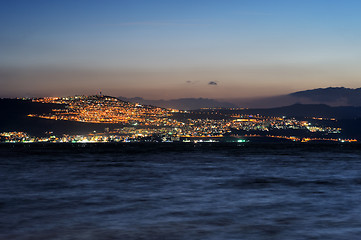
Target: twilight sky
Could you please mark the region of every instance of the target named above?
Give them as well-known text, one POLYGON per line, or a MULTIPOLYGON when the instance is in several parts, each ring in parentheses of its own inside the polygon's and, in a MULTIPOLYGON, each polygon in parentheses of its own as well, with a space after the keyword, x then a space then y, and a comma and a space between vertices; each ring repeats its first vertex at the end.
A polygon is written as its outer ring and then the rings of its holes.
POLYGON ((133 97, 137 96, 154 99, 167 99, 184 97, 239 98, 278 95, 300 90, 332 86, 361 87, 361 1, 354 0, 181 0, 154 1, 150 0, 53 0, 2 0, 0 4, 0 97, 51 96, 65 96, 77 94, 94 94, 100 91, 107 95, 133 97))

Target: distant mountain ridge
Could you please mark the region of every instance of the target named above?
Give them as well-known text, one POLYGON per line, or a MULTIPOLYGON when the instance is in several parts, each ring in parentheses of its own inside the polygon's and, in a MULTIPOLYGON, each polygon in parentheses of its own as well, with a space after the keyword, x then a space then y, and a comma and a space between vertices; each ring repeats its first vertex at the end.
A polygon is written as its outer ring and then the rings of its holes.
POLYGON ((161 107, 166 108, 173 108, 183 110, 188 110, 206 108, 234 108, 238 106, 236 105, 228 102, 205 98, 185 98, 166 100, 160 99, 162 100, 150 100, 144 99, 140 97, 130 98, 122 97, 118 97, 118 99, 125 101, 136 103, 161 107))
POLYGON ((301 91, 289 94, 290 96, 300 98, 305 98, 314 101, 318 103, 323 103, 334 106, 361 106, 361 88, 354 89, 341 87, 331 87, 327 88, 321 88, 310 90, 301 91))
POLYGON ((250 108, 271 108, 284 106, 296 104, 325 104, 329 106, 337 107, 342 106, 361 106, 361 88, 351 89, 353 88, 337 87, 330 87, 326 88, 322 88, 300 91, 284 95, 270 97, 247 99, 229 99, 228 101, 239 106, 250 108))
POLYGON ((286 106, 296 104, 323 104, 334 107, 345 106, 361 106, 361 88, 351 89, 353 88, 337 87, 330 87, 326 88, 320 88, 295 92, 285 95, 275 96, 271 97, 255 98, 220 99, 198 98, 185 98, 166 100, 161 99, 159 100, 150 100, 139 97, 132 98, 120 97, 118 98, 124 101, 134 102, 142 104, 162 107, 167 108, 172 108, 184 110, 192 110, 204 108, 272 108, 286 106))

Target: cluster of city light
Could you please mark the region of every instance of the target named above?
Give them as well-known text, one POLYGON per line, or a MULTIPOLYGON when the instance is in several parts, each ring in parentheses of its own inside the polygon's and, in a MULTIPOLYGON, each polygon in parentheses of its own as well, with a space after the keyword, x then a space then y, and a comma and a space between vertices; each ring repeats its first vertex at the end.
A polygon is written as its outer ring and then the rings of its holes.
POLYGON ((318 141, 325 141, 342 142, 357 142, 357 140, 355 139, 351 139, 333 138, 315 138, 307 137, 301 138, 303 137, 289 136, 283 136, 271 135, 267 135, 267 137, 276 138, 278 138, 290 140, 300 142, 318 141))
POLYGON ((310 132, 316 132, 337 133, 341 133, 341 128, 328 127, 312 125, 309 121, 300 121, 294 118, 290 118, 268 117, 252 117, 250 118, 238 118, 232 122, 230 127, 239 130, 244 130, 248 131, 250 130, 265 131, 269 131, 272 129, 302 129, 307 130, 310 132))
MULTIPOLYGON (((84 135, 68 135, 64 134, 61 136, 51 135, 43 137, 35 137, 23 132, 4 132, 0 133, 0 142, 7 143, 96 143, 119 142, 196 142, 218 142, 222 140, 222 136, 205 136, 177 135, 176 132, 169 131, 169 129, 138 129, 129 127, 125 129, 119 129, 111 132, 99 133, 91 133, 84 135)), ((357 139, 329 138, 320 138, 302 137, 290 136, 266 135, 266 137, 271 138, 285 139, 297 142, 321 141, 344 142, 357 142, 357 139)), ((246 134, 241 136, 233 135, 232 136, 236 142, 247 142, 249 138, 263 137, 258 134, 246 134)))
POLYGON ((11 132, 4 132, 0 133, 0 141, 3 142, 20 142, 25 140, 26 139, 30 139, 30 135, 24 132, 18 132, 15 131, 11 132))
POLYGON ((0 133, 0 142, 7 143, 64 143, 90 143, 113 142, 131 142, 148 141, 152 142, 156 141, 161 142, 169 142, 180 141, 180 138, 175 135, 167 129, 139 129, 128 127, 122 130, 118 129, 110 132, 105 132, 99 133, 93 132, 88 134, 82 135, 72 135, 64 134, 60 136, 49 134, 47 136, 39 137, 32 136, 24 132, 6 132, 0 133))
POLYGON ((27 116, 54 120, 75 121, 81 122, 96 123, 130 124, 149 126, 173 126, 179 124, 177 121, 169 118, 176 110, 172 109, 168 109, 131 103, 122 101, 116 98, 96 95, 97 96, 81 96, 62 98, 42 98, 32 100, 35 102, 61 104, 65 105, 65 109, 54 109, 50 114, 30 114, 27 116))
POLYGON ((120 124, 118 129, 107 130, 102 133, 90 133, 86 135, 70 135, 54 136, 50 134, 46 137, 31 137, 25 133, 9 134, 13 137, 7 136, 2 136, 2 141, 43 142, 112 142, 145 141, 217 141, 226 136, 231 136, 241 139, 248 137, 258 137, 254 133, 259 133, 263 136, 274 138, 282 138, 302 142, 322 140, 329 141, 356 141, 353 139, 340 139, 334 136, 340 133, 342 129, 338 128, 316 125, 312 124, 307 121, 300 121, 294 118, 278 117, 270 117, 255 115, 225 114, 219 109, 213 109, 203 114, 203 117, 196 117, 191 113, 184 111, 182 120, 175 120, 174 113, 178 113, 181 111, 174 109, 167 109, 150 106, 145 106, 135 103, 125 102, 113 97, 98 95, 93 96, 79 96, 62 98, 58 97, 53 97, 33 99, 34 102, 58 104, 62 106, 54 109, 49 114, 29 114, 28 117, 33 117, 56 120, 71 121, 94 123, 105 123, 120 124), (272 130, 289 130, 292 129, 302 130, 311 134, 319 132, 328 136, 324 138, 299 137, 282 135, 272 135, 272 130))

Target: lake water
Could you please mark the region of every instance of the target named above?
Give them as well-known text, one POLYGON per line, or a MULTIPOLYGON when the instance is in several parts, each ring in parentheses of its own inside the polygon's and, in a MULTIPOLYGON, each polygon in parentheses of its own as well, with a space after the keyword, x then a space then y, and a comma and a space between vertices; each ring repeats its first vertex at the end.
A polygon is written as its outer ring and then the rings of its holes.
POLYGON ((205 148, 174 150, 147 149, 137 146, 130 151, 62 151, 58 149, 27 151, 10 150, 5 146, 0 151, 0 239, 10 240, 81 239, 281 239, 360 239, 361 232, 361 150, 357 148, 345 148, 337 146, 315 147, 267 147, 257 146, 253 147, 205 148))

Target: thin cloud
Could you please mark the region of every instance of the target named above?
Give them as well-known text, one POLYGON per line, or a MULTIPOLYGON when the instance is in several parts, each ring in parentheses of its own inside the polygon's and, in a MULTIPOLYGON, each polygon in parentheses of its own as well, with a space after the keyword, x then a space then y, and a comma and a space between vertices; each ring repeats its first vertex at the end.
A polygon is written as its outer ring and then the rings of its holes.
POLYGON ((218 83, 214 81, 211 81, 207 84, 210 85, 214 85, 214 86, 218 85, 218 83))

